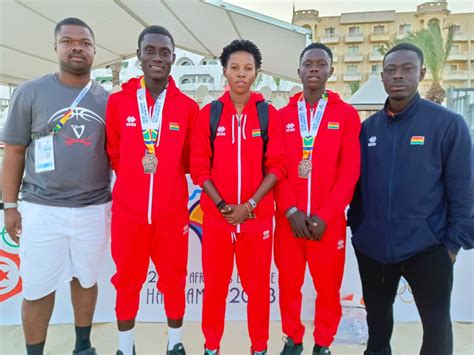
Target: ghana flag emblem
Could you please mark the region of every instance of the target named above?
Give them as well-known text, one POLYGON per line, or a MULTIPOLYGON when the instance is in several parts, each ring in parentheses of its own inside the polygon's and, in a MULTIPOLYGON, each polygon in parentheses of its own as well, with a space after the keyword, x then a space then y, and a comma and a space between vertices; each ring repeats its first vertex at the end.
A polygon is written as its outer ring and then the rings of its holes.
POLYGON ((423 136, 412 136, 411 138, 410 145, 424 145, 425 139, 425 137, 423 136))
POLYGON ((333 130, 338 130, 339 128, 339 122, 328 122, 328 129, 333 130))
POLYGON ((178 123, 170 122, 169 127, 170 130, 173 131, 179 131, 180 129, 180 124, 178 123))
POLYGON ((260 137, 261 135, 261 130, 259 129, 253 129, 252 132, 252 137, 260 137))

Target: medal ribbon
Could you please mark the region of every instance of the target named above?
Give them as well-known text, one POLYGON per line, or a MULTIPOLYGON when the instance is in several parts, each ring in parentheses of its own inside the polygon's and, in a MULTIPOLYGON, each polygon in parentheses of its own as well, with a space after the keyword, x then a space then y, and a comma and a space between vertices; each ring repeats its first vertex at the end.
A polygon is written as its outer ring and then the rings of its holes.
POLYGON ((146 90, 144 77, 142 77, 140 81, 140 87, 137 91, 137 99, 142 129, 143 140, 148 154, 155 154, 155 146, 160 145, 157 141, 162 122, 162 115, 166 94, 166 88, 158 97, 155 102, 152 116, 150 117, 146 101, 146 90))
POLYGON ((53 135, 57 133, 62 129, 64 125, 72 116, 74 108, 78 105, 87 93, 89 90, 92 84, 92 80, 90 80, 88 84, 83 88, 70 106, 69 109, 57 123, 54 127, 52 131, 53 135))
POLYGON ((314 147, 314 142, 318 132, 328 101, 328 95, 325 91, 318 103, 317 108, 311 115, 310 120, 311 130, 309 130, 308 123, 306 104, 303 93, 302 93, 298 102, 298 114, 303 151, 302 153, 303 157, 303 160, 310 160, 311 158, 314 147))

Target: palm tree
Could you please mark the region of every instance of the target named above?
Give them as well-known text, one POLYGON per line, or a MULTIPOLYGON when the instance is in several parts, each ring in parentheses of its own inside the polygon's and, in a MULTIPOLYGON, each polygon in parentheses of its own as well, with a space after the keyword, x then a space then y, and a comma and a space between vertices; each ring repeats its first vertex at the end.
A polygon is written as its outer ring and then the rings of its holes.
POLYGON ((280 77, 276 76, 272 76, 274 82, 277 88, 277 91, 280 91, 281 79, 280 77))
MULTIPOLYGON (((401 43, 410 43, 417 46, 422 50, 424 57, 424 65, 432 75, 432 83, 425 96, 427 99, 437 103, 442 103, 446 96, 446 92, 442 86, 443 74, 444 68, 451 50, 453 43, 454 26, 450 25, 447 29, 447 35, 445 40, 443 37, 442 32, 438 21, 430 21, 425 29, 414 32, 410 32, 405 38, 389 43, 388 47, 401 43)), ((382 51, 388 51, 385 47, 382 51)))

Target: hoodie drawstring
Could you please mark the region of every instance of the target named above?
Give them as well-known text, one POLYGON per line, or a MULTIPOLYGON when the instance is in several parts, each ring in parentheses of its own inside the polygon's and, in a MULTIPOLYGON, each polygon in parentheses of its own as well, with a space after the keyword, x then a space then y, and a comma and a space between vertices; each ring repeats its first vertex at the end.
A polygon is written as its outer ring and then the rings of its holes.
POLYGON ((235 121, 234 123, 235 119, 235 115, 232 115, 232 144, 236 143, 235 142, 235 121))
MULTIPOLYGON (((245 128, 247 119, 247 115, 245 115, 247 114, 243 115, 243 124, 242 128, 243 136, 244 140, 246 140, 245 128)), ((241 117, 242 119, 242 116, 241 117)))

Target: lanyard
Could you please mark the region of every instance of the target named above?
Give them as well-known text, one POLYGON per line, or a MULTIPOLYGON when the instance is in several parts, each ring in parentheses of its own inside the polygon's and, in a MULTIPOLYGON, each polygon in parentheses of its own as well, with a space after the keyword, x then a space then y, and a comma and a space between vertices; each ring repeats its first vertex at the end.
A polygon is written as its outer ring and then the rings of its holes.
POLYGON ((303 159, 310 159, 313 151, 315 138, 317 135, 328 101, 328 96, 326 91, 322 96, 318 103, 317 108, 310 116, 310 130, 308 124, 307 112, 306 107, 306 103, 304 99, 303 92, 298 102, 298 115, 301 135, 302 139, 303 147, 303 159))
POLYGON ((148 154, 155 154, 155 144, 159 146, 159 141, 157 141, 159 130, 161 129, 162 121, 162 116, 166 93, 166 89, 162 92, 156 100, 154 106, 152 115, 150 118, 146 100, 146 93, 144 77, 142 77, 140 81, 140 87, 137 91, 137 99, 141 123, 143 138, 148 154))
POLYGON ((52 133, 55 134, 59 132, 63 127, 64 125, 72 116, 74 108, 78 105, 85 96, 91 87, 92 83, 91 79, 88 84, 83 88, 70 106, 69 109, 63 116, 55 126, 53 129, 52 133))

